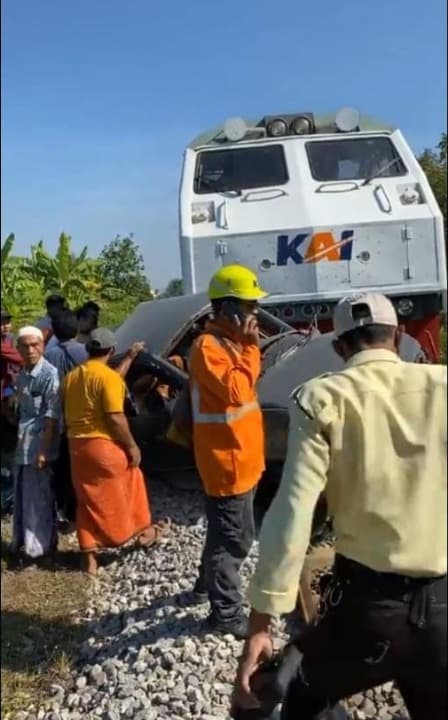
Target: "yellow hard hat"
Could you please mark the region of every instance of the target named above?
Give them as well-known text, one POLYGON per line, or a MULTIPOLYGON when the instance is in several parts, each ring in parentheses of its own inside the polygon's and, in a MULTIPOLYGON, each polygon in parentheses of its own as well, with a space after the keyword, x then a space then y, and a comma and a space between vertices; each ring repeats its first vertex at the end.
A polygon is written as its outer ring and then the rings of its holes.
POLYGON ((218 270, 211 279, 208 292, 210 300, 216 300, 228 297, 233 297, 240 300, 249 301, 255 301, 267 296, 267 293, 261 289, 257 276, 253 271, 246 267, 239 265, 227 265, 218 270))

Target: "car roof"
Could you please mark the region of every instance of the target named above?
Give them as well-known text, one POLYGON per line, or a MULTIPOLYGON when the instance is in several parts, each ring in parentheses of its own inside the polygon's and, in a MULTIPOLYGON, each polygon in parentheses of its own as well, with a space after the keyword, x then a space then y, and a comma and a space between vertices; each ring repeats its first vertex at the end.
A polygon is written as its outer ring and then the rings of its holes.
POLYGON ((161 355, 185 324, 206 313, 209 307, 208 296, 204 293, 195 295, 181 296, 140 303, 115 333, 117 340, 117 353, 125 352, 132 343, 138 341, 144 341, 149 352, 161 355))

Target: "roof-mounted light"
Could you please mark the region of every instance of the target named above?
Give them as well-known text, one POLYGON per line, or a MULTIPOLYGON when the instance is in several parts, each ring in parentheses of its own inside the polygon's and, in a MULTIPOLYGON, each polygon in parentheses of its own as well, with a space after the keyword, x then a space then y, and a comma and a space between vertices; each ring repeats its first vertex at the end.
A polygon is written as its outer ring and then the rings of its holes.
POLYGON ((227 119, 223 127, 224 134, 227 140, 234 142, 236 142, 244 138, 248 129, 246 122, 242 118, 238 117, 234 117, 227 119))
POLYGON ((353 132, 359 128, 360 113, 354 108, 346 107, 338 111, 335 118, 336 128, 341 132, 353 132))
POLYGON ((275 137, 312 134, 316 131, 313 113, 303 112, 298 113, 265 116, 258 125, 266 128, 266 132, 268 136, 275 137))
POLYGON ((288 131, 288 126, 285 120, 281 118, 274 118, 268 122, 267 127, 266 125, 267 134, 272 137, 278 137, 286 135, 288 131))
POLYGON ((296 135, 310 134, 313 130, 313 124, 311 119, 309 116, 301 115, 295 118, 290 124, 290 130, 296 135))

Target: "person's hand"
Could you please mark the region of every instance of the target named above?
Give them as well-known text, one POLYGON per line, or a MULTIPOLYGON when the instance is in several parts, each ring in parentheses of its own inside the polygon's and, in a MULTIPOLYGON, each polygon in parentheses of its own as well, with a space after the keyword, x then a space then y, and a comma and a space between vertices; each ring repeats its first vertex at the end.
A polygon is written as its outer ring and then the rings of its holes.
POLYGON ((254 345, 259 345, 259 332, 257 320, 254 315, 248 315, 243 322, 239 330, 240 339, 243 344, 254 345))
POLYGON ((260 707, 260 703, 256 696, 251 692, 250 685, 250 681, 252 676, 261 664, 272 657, 273 653, 273 644, 269 632, 263 631, 254 634, 246 641, 237 674, 232 700, 232 707, 236 709, 255 709, 260 707))
POLYGON ((129 348, 127 352, 128 357, 130 357, 133 361, 141 351, 144 350, 145 346, 145 342, 141 341, 137 341, 132 344, 129 348))
POLYGON ((127 453, 130 467, 139 467, 141 460, 141 451, 137 445, 133 445, 127 449, 127 453))
POLYGON ((42 470, 47 464, 47 456, 45 452, 43 451, 39 451, 36 457, 35 461, 35 465, 37 469, 42 470))

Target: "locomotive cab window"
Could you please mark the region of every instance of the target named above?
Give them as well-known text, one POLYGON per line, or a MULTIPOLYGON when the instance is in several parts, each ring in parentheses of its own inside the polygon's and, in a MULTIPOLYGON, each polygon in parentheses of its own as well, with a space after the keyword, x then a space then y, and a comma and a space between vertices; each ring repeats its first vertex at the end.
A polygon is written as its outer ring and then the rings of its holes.
POLYGON ((197 159, 194 183, 194 193, 199 194, 230 191, 240 191, 248 189, 271 187, 286 184, 289 180, 283 146, 279 145, 268 145, 265 146, 206 151, 200 152, 197 159))
POLYGON ((313 179, 322 182, 353 180, 362 180, 372 177, 379 177, 386 178, 404 176, 407 170, 398 152, 390 139, 386 137, 373 137, 369 138, 343 139, 308 142, 305 146, 313 179))

